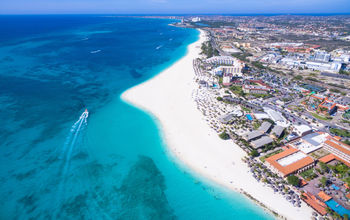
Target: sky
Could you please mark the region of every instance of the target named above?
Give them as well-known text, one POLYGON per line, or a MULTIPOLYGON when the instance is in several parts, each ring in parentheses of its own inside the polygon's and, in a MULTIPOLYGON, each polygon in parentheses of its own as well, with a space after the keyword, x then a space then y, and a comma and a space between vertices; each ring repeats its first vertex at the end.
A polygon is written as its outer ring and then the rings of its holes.
POLYGON ((247 14, 290 13, 350 13, 350 0, 0 0, 0 14, 74 14, 78 13, 85 14, 85 13, 92 14, 106 13, 111 14, 247 14))

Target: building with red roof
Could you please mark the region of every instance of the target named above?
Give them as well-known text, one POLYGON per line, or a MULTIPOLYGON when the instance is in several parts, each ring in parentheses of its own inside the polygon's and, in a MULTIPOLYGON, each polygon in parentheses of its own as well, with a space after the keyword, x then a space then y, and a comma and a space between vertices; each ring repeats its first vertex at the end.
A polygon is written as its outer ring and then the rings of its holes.
POLYGON ((315 165, 315 161, 309 156, 302 152, 297 149, 288 146, 284 151, 278 154, 274 155, 270 157, 265 160, 273 170, 277 171, 281 176, 286 177, 289 175, 302 172, 314 166, 315 165))
POLYGON ((330 138, 324 142, 324 148, 335 156, 336 159, 341 161, 347 165, 350 166, 350 146, 334 138, 330 138))
POLYGON ((307 203, 310 206, 316 211, 323 216, 324 215, 328 214, 327 213, 326 209, 327 205, 318 199, 313 195, 311 193, 305 192, 304 192, 301 197, 303 201, 307 203))

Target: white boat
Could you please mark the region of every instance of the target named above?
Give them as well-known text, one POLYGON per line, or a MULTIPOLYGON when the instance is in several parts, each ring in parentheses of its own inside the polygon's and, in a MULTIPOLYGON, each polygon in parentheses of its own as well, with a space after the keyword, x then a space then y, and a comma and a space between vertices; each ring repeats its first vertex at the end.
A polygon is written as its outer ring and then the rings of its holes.
POLYGON ((94 54, 100 52, 102 50, 94 50, 96 51, 92 51, 89 53, 94 54))
POLYGON ((88 110, 86 108, 85 110, 80 117, 80 119, 87 119, 89 114, 88 110))

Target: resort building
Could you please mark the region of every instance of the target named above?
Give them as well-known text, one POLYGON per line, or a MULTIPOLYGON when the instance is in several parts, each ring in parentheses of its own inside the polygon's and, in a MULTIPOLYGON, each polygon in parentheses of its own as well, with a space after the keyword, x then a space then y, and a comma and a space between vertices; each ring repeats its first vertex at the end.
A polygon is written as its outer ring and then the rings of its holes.
POLYGON ((235 58, 228 56, 213 56, 215 57, 208 58, 206 61, 206 63, 212 64, 218 66, 213 71, 212 69, 212 74, 220 76, 224 76, 226 74, 231 74, 232 76, 241 77, 242 75, 242 69, 244 68, 245 64, 239 60, 235 58))
POLYGON ((273 137, 277 139, 281 137, 283 133, 285 128, 281 126, 277 125, 276 126, 275 125, 271 131, 271 134, 273 137))
POLYGON ((222 76, 226 74, 232 74, 232 76, 238 77, 242 77, 242 70, 243 66, 240 64, 236 64, 232 66, 220 66, 216 68, 211 72, 214 74, 220 76, 222 76))
POLYGON ((335 156, 336 158, 337 159, 343 162, 349 166, 350 164, 350 146, 344 143, 339 141, 334 138, 330 138, 324 142, 324 148, 335 156))
POLYGON ((270 118, 269 115, 263 112, 256 112, 255 111, 254 116, 257 120, 268 119, 270 118))
POLYGON ((325 112, 323 113, 327 113, 331 115, 335 113, 336 112, 338 108, 336 104, 335 102, 334 104, 334 102, 330 100, 326 97, 323 101, 319 106, 319 109, 322 111, 324 111, 325 108, 325 112))
POLYGON ((291 124, 287 121, 287 119, 283 117, 283 115, 281 113, 274 110, 270 108, 266 108, 265 106, 264 111, 267 113, 271 120, 272 120, 278 125, 283 127, 287 127, 291 124))
POLYGON ((309 69, 321 71, 332 72, 337 73, 341 69, 342 63, 336 62, 321 62, 311 61, 307 61, 306 63, 305 61, 305 66, 309 69))
POLYGON ((262 137, 256 140, 251 142, 251 146, 255 149, 257 149, 269 144, 271 144, 273 141, 273 139, 267 136, 262 136, 262 137))
POLYGON ((247 93, 260 94, 267 94, 272 88, 266 84, 261 80, 246 80, 244 85, 242 86, 243 92, 247 93))
POLYGON ((320 162, 322 162, 326 164, 334 160, 336 160, 336 158, 333 154, 329 154, 327 155, 322 157, 317 160, 320 162))
POLYGON ((270 167, 283 177, 287 177, 289 175, 302 172, 314 166, 315 165, 315 161, 309 156, 297 149, 288 146, 285 148, 287 149, 282 152, 278 154, 272 156, 266 159, 266 161, 270 167))
POLYGON ((224 74, 223 77, 223 86, 228 86, 232 85, 231 79, 232 81, 233 76, 230 72, 229 74, 224 74))
POLYGON ((305 202, 310 206, 316 211, 323 216, 327 214, 326 207, 328 206, 325 203, 318 199, 312 194, 308 192, 304 192, 301 197, 303 200, 305 202))
POLYGON ((344 112, 345 112, 350 109, 347 105, 343 105, 338 103, 336 103, 337 109, 337 111, 344 112))
POLYGON ((266 94, 271 90, 268 88, 263 86, 251 85, 244 85, 242 86, 243 92, 247 93, 260 94, 266 94))
POLYGON ((254 131, 250 132, 249 132, 243 135, 243 139, 247 141, 251 141, 259 138, 263 136, 264 134, 261 132, 257 130, 254 131))
POLYGON ((263 133, 269 133, 270 130, 272 126, 273 125, 269 122, 265 122, 267 121, 263 122, 259 128, 257 129, 263 133))
POLYGON ((243 112, 239 110, 234 110, 234 111, 219 118, 220 122, 226 124, 230 123, 234 118, 243 116, 243 112))
POLYGON ((215 57, 208 58, 206 61, 207 63, 219 65, 233 65, 238 62, 240 62, 237 59, 229 56, 213 56, 215 57))
POLYGON ((301 124, 303 125, 293 125, 294 129, 294 131, 297 135, 302 136, 306 135, 307 134, 312 133, 312 128, 307 125, 301 124))
POLYGON ((326 141, 329 134, 321 132, 314 132, 316 133, 311 133, 304 136, 303 137, 289 143, 289 145, 303 152, 304 153, 308 154, 319 149, 323 147, 324 142, 326 141))
POLYGON ((201 18, 199 17, 194 17, 190 20, 193 22, 200 22, 201 20, 201 18))
POLYGON ((329 53, 322 51, 317 51, 314 55, 314 61, 323 62, 329 62, 330 60, 331 55, 329 53))

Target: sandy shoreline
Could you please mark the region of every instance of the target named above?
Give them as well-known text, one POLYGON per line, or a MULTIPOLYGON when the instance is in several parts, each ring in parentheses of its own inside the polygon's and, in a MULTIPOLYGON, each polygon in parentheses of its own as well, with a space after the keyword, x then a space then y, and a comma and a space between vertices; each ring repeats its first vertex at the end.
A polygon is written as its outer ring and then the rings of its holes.
POLYGON ((192 65, 193 60, 199 56, 201 43, 206 39, 204 32, 201 32, 200 39, 194 43, 188 46, 188 51, 186 55, 170 67, 151 79, 126 91, 122 95, 123 100, 150 113, 158 119, 163 132, 164 138, 168 148, 171 153, 186 166, 195 172, 227 188, 238 191, 243 191, 250 195, 270 209, 289 219, 310 219, 312 215, 313 210, 302 203, 301 208, 295 207, 285 199, 280 194, 274 193, 272 189, 256 181, 252 176, 246 164, 240 159, 247 155, 242 149, 231 141, 223 141, 218 136, 209 126, 203 118, 202 113, 198 110, 192 96, 193 88, 198 86, 194 81, 194 71, 192 65))

